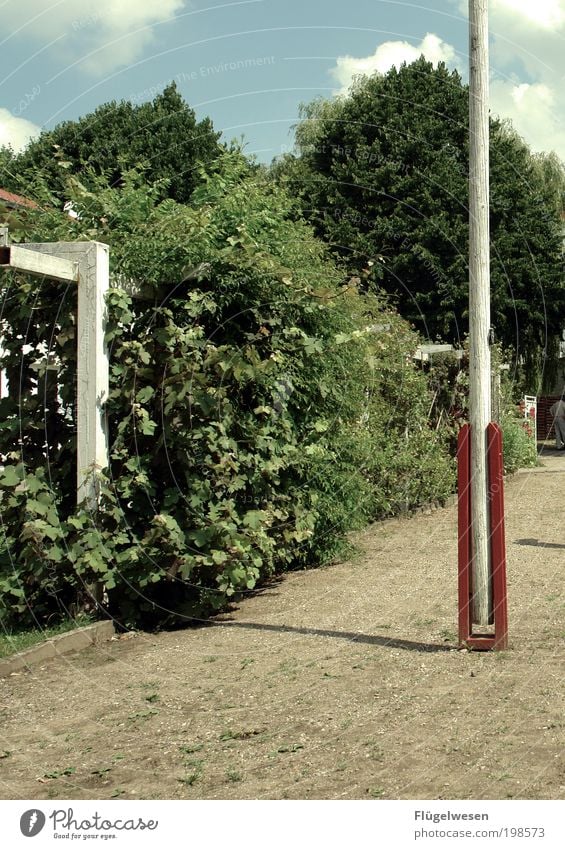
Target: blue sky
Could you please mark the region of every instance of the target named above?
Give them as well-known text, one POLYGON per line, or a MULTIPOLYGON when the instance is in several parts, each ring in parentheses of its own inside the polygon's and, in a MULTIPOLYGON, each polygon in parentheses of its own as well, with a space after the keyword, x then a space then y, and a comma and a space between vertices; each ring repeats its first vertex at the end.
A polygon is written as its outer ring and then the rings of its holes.
MULTIPOLYGON (((20 148, 32 134, 91 111, 99 104, 114 99, 148 100, 172 78, 200 118, 208 114, 227 139, 244 136, 247 150, 266 162, 292 146, 291 126, 296 122, 300 102, 346 90, 354 72, 384 70, 423 51, 433 62, 442 59, 467 76, 467 3, 460 0, 429 0, 420 4, 390 0, 349 0, 345 3, 317 0, 243 0, 232 3, 207 0, 0 0, 0 141, 20 148)), ((494 112, 509 117, 535 150, 555 150, 565 159, 565 86, 565 0, 490 0, 491 30, 491 105, 494 112)))

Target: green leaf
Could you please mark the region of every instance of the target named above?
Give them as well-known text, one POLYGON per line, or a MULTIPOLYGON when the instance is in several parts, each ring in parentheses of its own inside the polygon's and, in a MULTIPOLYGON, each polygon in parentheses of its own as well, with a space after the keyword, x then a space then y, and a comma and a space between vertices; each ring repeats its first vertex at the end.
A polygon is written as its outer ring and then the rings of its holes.
POLYGON ((136 400, 141 403, 145 403, 150 400, 153 396, 155 392, 154 387, 146 386, 137 392, 136 396, 136 400))
POLYGON ((26 509, 39 515, 46 515, 48 511, 48 506, 44 504, 37 500, 31 499, 27 499, 26 504, 26 509))
POLYGON ((211 555, 213 560, 216 564, 220 565, 226 562, 228 558, 226 552, 218 550, 212 550, 211 555))
POLYGON ((4 467, 3 471, 0 474, 0 486, 9 487, 17 486, 23 480, 23 466, 21 465, 15 466, 9 465, 4 467))
POLYGON ((266 515, 264 511, 258 510, 253 511, 249 511, 244 515, 243 520, 243 524, 253 530, 258 530, 264 523, 266 515))

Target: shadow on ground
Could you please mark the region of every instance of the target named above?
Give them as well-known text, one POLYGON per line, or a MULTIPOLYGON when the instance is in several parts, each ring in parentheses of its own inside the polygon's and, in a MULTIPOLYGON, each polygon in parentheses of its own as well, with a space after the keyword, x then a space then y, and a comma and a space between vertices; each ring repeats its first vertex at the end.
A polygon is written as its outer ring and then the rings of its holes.
POLYGON ((305 635, 327 637, 345 640, 362 644, 376 645, 388 648, 394 648, 409 651, 429 653, 454 651, 458 647, 447 644, 433 644, 375 635, 369 635, 360 633, 328 630, 304 627, 280 626, 266 624, 234 621, 225 620, 216 624, 234 628, 240 628, 272 632, 287 633, 295 633, 305 635))

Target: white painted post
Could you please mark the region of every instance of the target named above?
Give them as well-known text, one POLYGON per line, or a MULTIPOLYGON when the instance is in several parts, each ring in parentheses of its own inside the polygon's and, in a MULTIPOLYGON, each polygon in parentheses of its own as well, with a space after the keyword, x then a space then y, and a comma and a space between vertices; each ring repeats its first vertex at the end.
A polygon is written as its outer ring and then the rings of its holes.
POLYGON ((104 338, 106 323, 105 295, 109 287, 109 250, 107 245, 97 242, 25 243, 25 249, 65 259, 77 264, 78 272, 77 385, 77 503, 85 502, 89 510, 96 511, 99 495, 92 472, 109 466, 109 449, 106 417, 103 406, 107 399, 109 390, 109 360, 104 338))
POLYGON ((492 595, 490 575, 489 526, 487 454, 487 427, 491 416, 490 357, 489 341, 490 321, 490 245, 489 222, 489 117, 488 0, 469 0, 470 74, 469 96, 470 140, 469 163, 469 306, 470 374, 469 417, 471 428, 471 500, 473 555, 473 622, 483 626, 492 623, 492 595))

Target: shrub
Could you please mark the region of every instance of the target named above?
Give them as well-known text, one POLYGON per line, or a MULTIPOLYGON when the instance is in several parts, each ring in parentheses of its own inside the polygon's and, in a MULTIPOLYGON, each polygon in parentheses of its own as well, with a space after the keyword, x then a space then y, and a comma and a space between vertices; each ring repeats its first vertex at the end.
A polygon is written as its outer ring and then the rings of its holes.
POLYGON ((73 221, 48 210, 30 214, 25 224, 27 240, 98 239, 111 245, 112 271, 144 282, 152 291, 152 302, 132 300, 121 288, 109 291, 108 342, 111 352, 110 394, 106 406, 111 437, 111 466, 99 479, 101 502, 96 514, 74 504, 76 323, 71 289, 14 275, 6 293, 3 335, 11 396, 0 401, 0 452, 5 456, 1 508, 4 538, 0 548, 0 601, 5 621, 39 621, 83 603, 93 582, 105 583, 111 610, 119 619, 147 626, 210 614, 280 570, 322 562, 337 554, 346 530, 419 501, 443 497, 452 488, 453 476, 440 433, 428 429, 429 394, 424 380, 406 358, 418 342, 409 327, 374 297, 361 296, 353 282, 347 283, 306 224, 295 219, 292 201, 234 152, 226 155, 194 194, 191 208, 165 200, 130 172, 122 189, 89 190, 75 182, 73 200, 80 217, 73 221), (60 360, 59 401, 48 389, 46 341, 50 355, 60 360), (390 330, 375 332, 376 318, 390 330))
POLYGON ((501 425, 503 437, 503 449, 504 469, 505 473, 512 473, 520 468, 536 466, 538 462, 536 444, 529 423, 514 412, 505 412, 501 418, 501 425))

